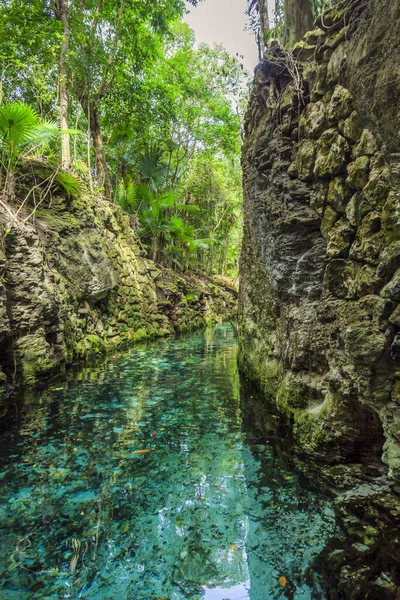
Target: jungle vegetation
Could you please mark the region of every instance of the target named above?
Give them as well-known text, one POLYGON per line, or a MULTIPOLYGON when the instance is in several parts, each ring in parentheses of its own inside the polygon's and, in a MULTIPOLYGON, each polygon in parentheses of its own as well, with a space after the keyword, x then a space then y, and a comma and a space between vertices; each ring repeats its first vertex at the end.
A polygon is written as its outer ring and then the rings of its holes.
MULTIPOLYGON (((54 169, 50 179, 59 182, 68 195, 91 193, 104 201, 117 203, 132 216, 131 220, 148 255, 159 263, 181 270, 196 268, 203 272, 236 275, 241 233, 241 178, 240 167, 241 129, 248 96, 250 77, 237 57, 230 56, 222 47, 195 46, 194 32, 182 21, 186 8, 196 6, 198 0, 163 0, 158 2, 119 0, 31 0, 22 7, 18 0, 8 0, 0 5, 0 112, 1 208, 6 217, 6 232, 12 227, 16 216, 34 217, 34 211, 26 210, 27 198, 18 197, 17 173, 24 163, 53 165, 54 169)), ((275 15, 269 16, 267 0, 249 0, 248 8, 251 24, 264 44, 274 37, 285 43, 300 35, 299 24, 312 20, 312 12, 322 9, 322 0, 290 0, 276 0, 275 15)))

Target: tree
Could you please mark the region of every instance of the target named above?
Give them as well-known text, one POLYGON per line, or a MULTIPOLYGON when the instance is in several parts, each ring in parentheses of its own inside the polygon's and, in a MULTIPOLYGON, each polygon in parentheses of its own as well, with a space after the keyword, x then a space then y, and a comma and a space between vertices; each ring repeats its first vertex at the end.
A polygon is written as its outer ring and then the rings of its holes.
MULTIPOLYGON (((86 0, 75 0, 73 4, 74 10, 71 14, 71 46, 75 47, 70 62, 75 94, 87 117, 95 152, 97 178, 99 185, 104 187, 106 198, 112 198, 112 187, 105 150, 102 129, 102 108, 104 101, 114 85, 124 88, 124 94, 128 93, 132 80, 156 59, 159 38, 168 35, 170 23, 182 16, 184 8, 184 0, 168 0, 150 3, 146 0, 138 0, 132 4, 124 0, 99 0, 93 3, 86 0)), ((194 0, 192 4, 198 3, 194 0)))
POLYGON ((268 20, 268 15, 267 0, 248 0, 248 5, 246 13, 250 17, 249 27, 256 35, 259 45, 260 60, 264 49, 269 39, 275 39, 287 46, 292 46, 303 37, 305 33, 313 28, 314 16, 317 16, 332 5, 336 0, 275 0, 272 26, 268 20))
POLYGON ((250 18, 252 22, 251 27, 256 34, 256 36, 259 48, 259 58, 261 59, 268 40, 268 34, 270 27, 269 23, 268 0, 248 0, 248 4, 246 13, 250 18))
POLYGON ((284 0, 284 19, 285 23, 284 32, 284 45, 292 46, 302 38, 306 32, 312 29, 314 21, 313 8, 312 0, 284 0))
MULTIPOLYGON (((68 79, 67 58, 70 37, 69 14, 70 10, 68 0, 54 0, 54 8, 56 16, 62 23, 63 35, 61 44, 59 66, 60 126, 61 131, 67 130, 69 125, 68 79)), ((70 138, 68 133, 63 133, 61 141, 61 165, 63 169, 69 169, 71 160, 70 149, 70 138)))

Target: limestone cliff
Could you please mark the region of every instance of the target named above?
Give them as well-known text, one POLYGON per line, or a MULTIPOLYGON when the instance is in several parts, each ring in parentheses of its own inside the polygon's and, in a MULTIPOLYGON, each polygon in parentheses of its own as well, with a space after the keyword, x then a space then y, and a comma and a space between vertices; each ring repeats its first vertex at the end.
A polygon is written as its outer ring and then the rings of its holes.
POLYGON ((239 358, 242 371, 259 385, 292 428, 300 448, 337 496, 337 505, 344 527, 344 537, 328 555, 328 574, 333 580, 332 598, 398 598, 400 581, 400 230, 400 80, 399 65, 400 2, 345 0, 327 13, 290 53, 273 44, 258 67, 247 117, 243 158, 245 205, 245 227, 241 266, 241 285, 239 303, 239 358))
POLYGON ((32 383, 45 374, 92 353, 100 353, 126 343, 200 327, 233 315, 235 311, 234 292, 206 279, 180 275, 167 269, 163 269, 144 257, 128 217, 116 206, 95 198, 84 196, 70 200, 58 189, 37 207, 34 223, 13 227, 7 235, 3 235, 0 250, 0 387, 7 388, 7 383, 32 383))

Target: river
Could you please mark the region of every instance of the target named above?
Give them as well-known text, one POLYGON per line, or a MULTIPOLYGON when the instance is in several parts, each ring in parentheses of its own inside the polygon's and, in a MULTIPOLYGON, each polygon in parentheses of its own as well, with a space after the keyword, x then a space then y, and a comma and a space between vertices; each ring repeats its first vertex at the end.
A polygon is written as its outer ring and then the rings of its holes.
POLYGON ((311 565, 335 531, 335 517, 330 501, 318 495, 302 476, 291 468, 289 443, 284 439, 279 417, 265 408, 254 390, 239 383, 236 362, 236 341, 231 326, 221 326, 204 332, 136 346, 84 368, 76 368, 41 389, 26 392, 22 408, 15 405, 18 422, 1 434, 0 461, 0 597, 4 600, 84 599, 105 600, 268 600, 277 598, 299 600, 324 599, 323 583, 311 565))

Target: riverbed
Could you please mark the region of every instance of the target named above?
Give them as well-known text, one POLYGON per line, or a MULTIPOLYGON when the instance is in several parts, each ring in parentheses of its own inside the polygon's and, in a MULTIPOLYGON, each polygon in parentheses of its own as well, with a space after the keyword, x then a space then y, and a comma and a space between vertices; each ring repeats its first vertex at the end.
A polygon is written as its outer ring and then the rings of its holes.
POLYGON ((335 532, 335 517, 330 501, 320 495, 292 465, 290 441, 285 438, 279 416, 269 409, 252 388, 240 383, 236 363, 236 341, 232 327, 225 325, 203 332, 137 346, 85 367, 77 367, 47 385, 26 394, 22 405, 15 403, 17 420, 1 437, 0 472, 0 597, 5 600, 70 599, 119 600, 268 600, 276 598, 302 600, 325 599, 324 583, 313 569, 313 562, 335 532))

